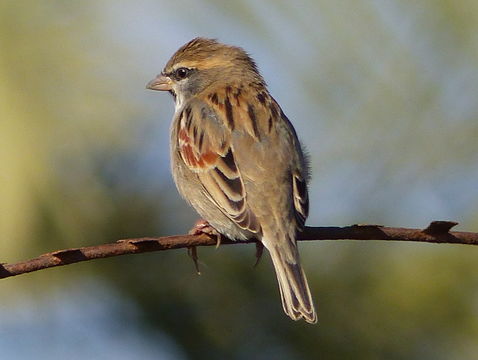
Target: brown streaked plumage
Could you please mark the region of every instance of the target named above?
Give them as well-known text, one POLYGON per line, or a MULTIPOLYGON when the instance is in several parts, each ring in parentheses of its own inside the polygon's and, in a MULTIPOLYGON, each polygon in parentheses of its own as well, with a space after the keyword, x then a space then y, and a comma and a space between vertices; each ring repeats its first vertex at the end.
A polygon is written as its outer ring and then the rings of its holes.
POLYGON ((277 277, 284 310, 294 321, 302 318, 311 323, 316 323, 317 317, 306 278, 301 266, 295 236, 303 227, 308 214, 308 198, 307 185, 309 171, 294 128, 270 94, 254 62, 245 51, 237 47, 225 45, 210 39, 196 38, 180 48, 167 63, 161 75, 152 80, 147 87, 151 89, 171 92, 175 98, 176 108, 171 134, 172 173, 180 193, 198 212, 206 221, 220 233, 237 240, 243 240, 255 237, 259 239, 270 253, 277 277))

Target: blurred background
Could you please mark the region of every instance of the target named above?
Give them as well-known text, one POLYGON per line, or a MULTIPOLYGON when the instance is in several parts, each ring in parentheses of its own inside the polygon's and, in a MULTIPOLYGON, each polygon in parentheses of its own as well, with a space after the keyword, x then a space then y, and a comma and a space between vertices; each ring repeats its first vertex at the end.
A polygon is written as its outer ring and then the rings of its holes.
MULTIPOLYGON (((145 83, 155 76, 178 47, 196 36, 213 37, 245 48, 256 60, 273 94, 293 123, 310 154, 313 173, 309 226, 342 225, 365 223, 424 228, 431 220, 458 220, 458 230, 478 232, 478 2, 472 0, 374 1, 187 1, 66 1, 4 0, 0 2, 0 262, 17 262, 55 249, 100 244, 130 237, 184 234, 198 217, 178 196, 169 172, 169 128, 174 106, 170 95, 145 90, 145 83)), ((319 310, 319 326, 290 321, 282 312, 275 278, 268 256, 254 269, 254 246, 201 248, 202 276, 198 277, 185 251, 169 251, 93 261, 2 280, 0 286, 0 358, 130 359, 346 359, 476 359, 478 351, 478 249, 468 246, 403 243, 326 241, 301 243, 303 261, 319 310)))

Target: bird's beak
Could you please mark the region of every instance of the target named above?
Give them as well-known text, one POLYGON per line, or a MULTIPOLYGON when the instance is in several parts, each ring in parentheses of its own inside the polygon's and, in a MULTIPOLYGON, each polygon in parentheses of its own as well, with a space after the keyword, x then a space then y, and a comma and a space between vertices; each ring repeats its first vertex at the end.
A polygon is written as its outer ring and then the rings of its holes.
POLYGON ((171 79, 167 76, 161 74, 149 82, 146 86, 147 89, 161 91, 167 91, 172 90, 172 83, 171 79))

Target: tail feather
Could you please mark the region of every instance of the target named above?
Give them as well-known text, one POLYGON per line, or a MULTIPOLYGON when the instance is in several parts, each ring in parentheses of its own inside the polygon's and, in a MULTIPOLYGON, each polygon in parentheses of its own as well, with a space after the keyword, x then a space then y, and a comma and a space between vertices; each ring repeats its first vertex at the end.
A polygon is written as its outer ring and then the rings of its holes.
POLYGON ((300 264, 298 252, 293 243, 293 249, 286 249, 294 252, 294 257, 295 262, 291 263, 288 258, 278 246, 269 246, 264 244, 269 251, 272 259, 278 281, 284 312, 294 320, 298 320, 302 318, 309 323, 313 324, 317 322, 317 316, 308 284, 305 274, 300 264))

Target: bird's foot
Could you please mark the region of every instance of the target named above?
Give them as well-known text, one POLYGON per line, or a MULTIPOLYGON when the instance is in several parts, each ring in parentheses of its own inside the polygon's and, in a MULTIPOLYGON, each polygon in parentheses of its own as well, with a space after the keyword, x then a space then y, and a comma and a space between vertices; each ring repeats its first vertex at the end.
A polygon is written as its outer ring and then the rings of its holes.
POLYGON ((194 264, 197 274, 197 275, 201 275, 201 274, 199 266, 199 259, 197 253, 197 247, 195 246, 191 247, 188 247, 187 249, 188 255, 192 260, 194 264))
POLYGON ((194 226, 189 232, 190 235, 196 235, 205 234, 216 238, 216 248, 217 248, 221 245, 222 235, 204 219, 199 219, 194 225, 194 226))
MULTIPOLYGON (((205 234, 216 238, 216 248, 218 248, 221 243, 222 235, 205 220, 201 219, 195 223, 193 227, 189 232, 190 235, 198 235, 205 234)), ((194 247, 188 247, 188 254, 194 262, 195 268, 198 275, 202 275, 199 268, 199 260, 198 256, 197 247, 193 246, 194 247)))
POLYGON ((264 246, 260 241, 257 241, 256 244, 256 252, 255 257, 256 255, 256 261, 254 265, 254 268, 257 267, 260 261, 263 254, 264 246))

